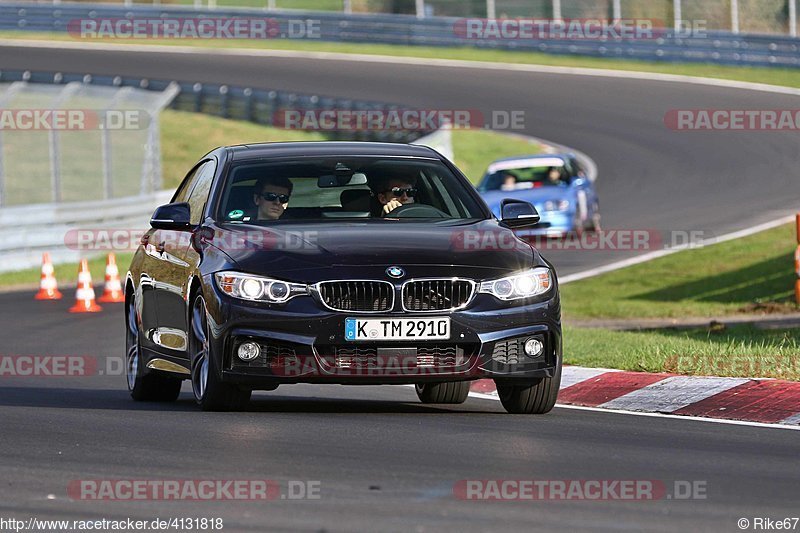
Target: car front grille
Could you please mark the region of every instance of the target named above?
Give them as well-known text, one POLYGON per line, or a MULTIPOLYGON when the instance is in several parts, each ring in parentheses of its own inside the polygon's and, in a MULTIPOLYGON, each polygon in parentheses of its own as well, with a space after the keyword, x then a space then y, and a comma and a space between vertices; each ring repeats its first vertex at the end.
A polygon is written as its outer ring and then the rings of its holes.
POLYGON ((523 355, 522 348, 518 339, 509 339, 511 340, 500 341, 495 343, 492 355, 492 359, 503 364, 518 364, 523 355))
POLYGON ((472 298, 475 288, 475 283, 468 280, 446 279, 432 279, 430 280, 422 280, 410 281, 404 284, 402 294, 403 306, 406 311, 445 311, 458 309, 464 307, 472 298))
POLYGON ((332 310, 341 311, 364 312, 383 312, 392 310, 394 299, 394 287, 391 283, 380 281, 368 281, 351 280, 347 281, 341 281, 321 282, 318 286, 320 297, 325 305, 332 310))
POLYGON ((341 369, 375 370, 398 369, 435 369, 442 370, 453 369, 465 365, 475 351, 474 347, 470 345, 431 345, 427 346, 388 348, 372 346, 330 346, 321 348, 321 352, 325 361, 329 366, 341 369))

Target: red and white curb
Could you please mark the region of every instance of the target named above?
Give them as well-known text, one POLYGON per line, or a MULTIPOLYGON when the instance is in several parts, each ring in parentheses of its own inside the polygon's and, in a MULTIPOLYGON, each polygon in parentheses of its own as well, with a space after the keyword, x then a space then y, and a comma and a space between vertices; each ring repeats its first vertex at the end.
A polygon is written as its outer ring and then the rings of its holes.
MULTIPOLYGON (((564 366, 558 404, 562 405, 642 413, 654 413, 766 424, 777 424, 800 427, 800 382, 765 379, 684 376, 664 373, 656 374, 578 367, 564 366)), ((498 397, 493 380, 480 380, 472 383, 471 391, 482 396, 498 397)))

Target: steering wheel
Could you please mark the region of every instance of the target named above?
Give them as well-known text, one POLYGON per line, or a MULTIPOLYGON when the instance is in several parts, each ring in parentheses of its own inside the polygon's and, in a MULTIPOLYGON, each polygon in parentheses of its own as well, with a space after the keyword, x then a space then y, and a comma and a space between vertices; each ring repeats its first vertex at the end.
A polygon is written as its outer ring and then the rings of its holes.
POLYGON ((450 218, 450 215, 432 206, 425 204, 406 204, 398 207, 387 213, 384 217, 399 218, 450 218))

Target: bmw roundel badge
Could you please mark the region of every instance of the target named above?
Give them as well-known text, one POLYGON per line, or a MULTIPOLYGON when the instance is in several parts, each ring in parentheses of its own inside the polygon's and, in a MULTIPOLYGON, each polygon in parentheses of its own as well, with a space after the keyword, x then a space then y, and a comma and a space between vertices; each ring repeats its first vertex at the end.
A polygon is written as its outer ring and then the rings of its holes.
POLYGON ((396 266, 392 266, 388 268, 387 268, 386 272, 388 276, 397 279, 397 278, 401 278, 405 275, 405 271, 400 267, 396 266))

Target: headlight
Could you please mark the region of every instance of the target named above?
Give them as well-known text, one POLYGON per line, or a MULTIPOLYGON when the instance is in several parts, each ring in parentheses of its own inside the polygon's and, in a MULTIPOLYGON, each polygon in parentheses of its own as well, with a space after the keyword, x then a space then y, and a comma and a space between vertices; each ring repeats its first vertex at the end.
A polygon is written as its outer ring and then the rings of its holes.
POLYGON ((480 284, 479 292, 491 294, 501 300, 508 301, 537 296, 547 293, 552 286, 552 279, 550 270, 545 267, 539 267, 523 273, 495 280, 485 281, 480 284))
POLYGON ((568 210, 570 205, 569 201, 566 200, 552 201, 553 200, 544 202, 544 211, 551 212, 560 211, 564 211, 568 210))
POLYGON ((219 272, 214 275, 219 289, 226 294, 240 299, 252 301, 259 301, 271 303, 283 303, 296 296, 308 294, 308 286, 304 284, 293 283, 236 272, 219 272))

